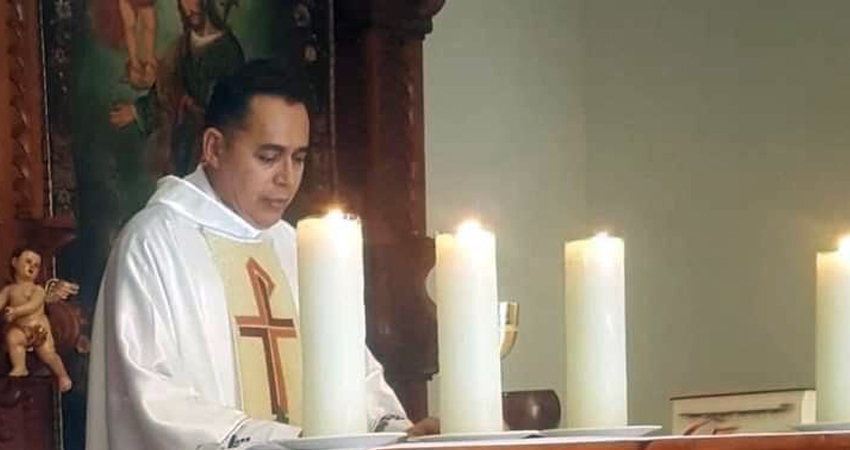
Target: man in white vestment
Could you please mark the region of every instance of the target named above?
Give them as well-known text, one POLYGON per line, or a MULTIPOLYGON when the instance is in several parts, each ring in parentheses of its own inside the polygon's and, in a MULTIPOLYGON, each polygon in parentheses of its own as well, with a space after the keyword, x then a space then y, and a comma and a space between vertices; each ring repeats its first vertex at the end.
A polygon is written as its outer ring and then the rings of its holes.
MULTIPOLYGON (((218 82, 210 101, 202 141, 202 164, 186 178, 164 177, 147 205, 124 228, 115 243, 102 281, 95 315, 88 391, 87 450, 194 450, 201 444, 218 443, 223 448, 243 448, 270 440, 296 437, 300 432, 300 370, 298 337, 296 243, 294 228, 280 219, 299 188, 309 145, 308 88, 301 75, 266 61, 255 61, 218 82), (245 297, 256 311, 237 316, 234 297, 245 297), (251 334, 247 322, 263 329, 266 335, 251 334), (263 275, 243 281, 245 273, 263 275), (233 268, 249 267, 249 272, 233 272, 233 268), (259 363, 264 370, 245 369, 259 363)), ((369 430, 374 431, 405 431, 412 427, 392 389, 385 382, 382 368, 364 345, 369 430)))

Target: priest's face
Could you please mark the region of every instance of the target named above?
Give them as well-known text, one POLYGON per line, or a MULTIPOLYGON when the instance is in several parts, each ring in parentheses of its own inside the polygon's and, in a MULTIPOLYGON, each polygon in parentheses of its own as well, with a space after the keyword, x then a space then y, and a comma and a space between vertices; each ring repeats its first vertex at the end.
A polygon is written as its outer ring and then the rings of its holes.
POLYGON ((309 120, 305 105, 289 102, 281 97, 262 95, 252 97, 242 124, 233 126, 222 132, 214 128, 207 129, 204 134, 204 158, 211 184, 223 203, 255 227, 265 229, 277 223, 297 192, 301 183, 309 140, 309 120))

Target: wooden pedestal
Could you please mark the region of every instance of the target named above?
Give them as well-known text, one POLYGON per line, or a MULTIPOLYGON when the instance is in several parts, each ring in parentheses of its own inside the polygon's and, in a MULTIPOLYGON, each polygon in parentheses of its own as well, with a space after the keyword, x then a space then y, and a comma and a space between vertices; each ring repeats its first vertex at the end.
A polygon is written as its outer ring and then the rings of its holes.
POLYGON ((3 375, 0 379, 0 450, 57 450, 61 448, 61 406, 60 399, 53 376, 33 376, 22 378, 11 378, 3 375))

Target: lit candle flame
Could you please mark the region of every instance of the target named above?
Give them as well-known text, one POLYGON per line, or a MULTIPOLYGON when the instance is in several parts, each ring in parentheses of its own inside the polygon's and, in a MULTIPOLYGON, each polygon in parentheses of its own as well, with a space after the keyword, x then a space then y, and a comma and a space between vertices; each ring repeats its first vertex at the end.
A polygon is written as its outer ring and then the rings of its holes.
POLYGON ((327 212, 326 216, 327 218, 333 220, 340 220, 344 218, 343 214, 341 210, 337 208, 332 209, 327 212))
POLYGON ((606 231, 601 231, 594 236, 594 239, 606 239, 609 237, 609 233, 606 231))
POLYGON ((481 230, 481 223, 474 219, 468 219, 463 222, 458 226, 457 231, 458 234, 464 234, 473 233, 477 231, 481 230))
POLYGON ((839 239, 838 248, 838 253, 846 257, 850 257, 850 235, 845 235, 839 239))

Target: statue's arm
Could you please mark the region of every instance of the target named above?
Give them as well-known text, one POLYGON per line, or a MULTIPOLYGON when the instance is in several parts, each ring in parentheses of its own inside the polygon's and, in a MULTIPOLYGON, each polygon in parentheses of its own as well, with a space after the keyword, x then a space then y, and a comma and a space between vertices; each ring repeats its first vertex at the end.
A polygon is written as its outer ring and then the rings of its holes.
POLYGON ((0 290, 0 311, 2 311, 6 306, 8 302, 9 294, 9 287, 7 286, 0 290))

